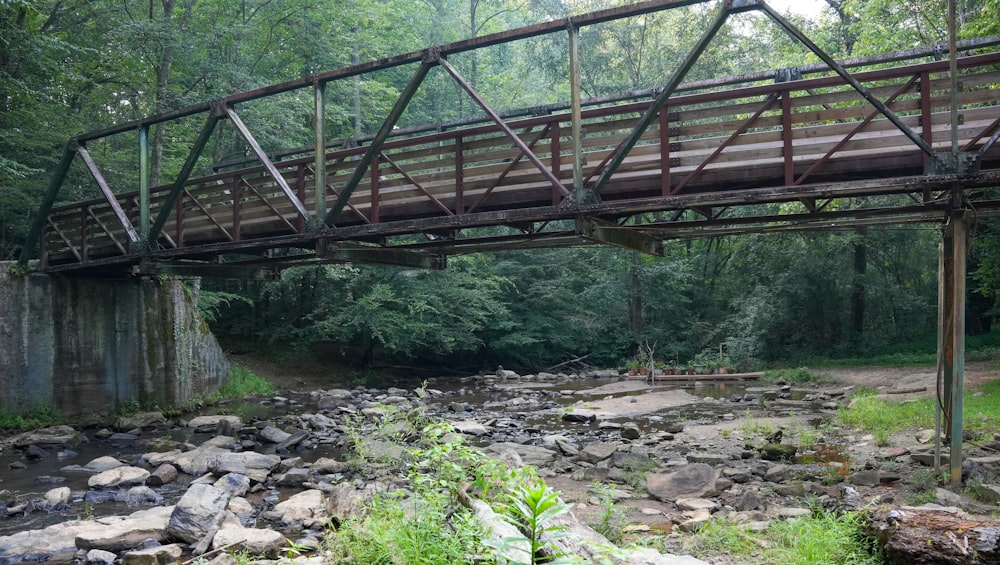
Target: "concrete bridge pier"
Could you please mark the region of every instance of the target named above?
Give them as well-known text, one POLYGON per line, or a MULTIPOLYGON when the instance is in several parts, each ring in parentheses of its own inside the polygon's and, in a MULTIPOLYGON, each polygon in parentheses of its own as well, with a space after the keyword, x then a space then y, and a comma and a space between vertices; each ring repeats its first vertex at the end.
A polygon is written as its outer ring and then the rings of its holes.
POLYGON ((229 362, 195 307, 198 287, 173 278, 139 279, 99 279, 38 274, 16 275, 14 263, 0 262, 0 410, 22 415, 37 407, 54 407, 66 418, 101 414, 132 405, 167 408, 185 406, 200 395, 214 391, 229 374, 229 362))

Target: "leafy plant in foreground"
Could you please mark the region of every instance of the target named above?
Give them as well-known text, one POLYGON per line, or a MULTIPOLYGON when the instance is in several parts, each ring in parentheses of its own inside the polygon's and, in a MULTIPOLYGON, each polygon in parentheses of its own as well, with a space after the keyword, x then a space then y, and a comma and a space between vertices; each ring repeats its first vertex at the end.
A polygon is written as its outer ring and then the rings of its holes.
POLYGON ((563 527, 550 524, 553 519, 569 510, 570 506, 560 501, 557 493, 548 488, 541 480, 525 486, 521 486, 504 507, 507 514, 523 535, 519 537, 507 537, 498 542, 486 542, 486 545, 502 551, 508 549, 521 549, 531 556, 531 561, 526 563, 510 561, 512 565, 535 565, 542 562, 552 565, 575 563, 577 561, 557 552, 543 561, 538 558, 543 549, 552 549, 549 541, 569 535, 561 531, 563 527))

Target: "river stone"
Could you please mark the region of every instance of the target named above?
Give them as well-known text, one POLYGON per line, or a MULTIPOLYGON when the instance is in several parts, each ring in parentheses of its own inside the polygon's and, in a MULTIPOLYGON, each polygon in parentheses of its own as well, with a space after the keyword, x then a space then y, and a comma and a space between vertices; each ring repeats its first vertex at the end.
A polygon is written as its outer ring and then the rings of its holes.
POLYGON ((93 520, 88 521, 72 521, 54 525, 38 530, 26 530, 7 536, 0 536, 0 563, 12 563, 54 561, 69 563, 78 549, 75 542, 76 535, 103 530, 105 526, 93 520))
POLYGON ((499 454, 508 450, 512 451, 518 455, 524 465, 529 465, 537 467, 544 466, 554 461, 556 455, 555 451, 541 447, 521 444, 510 442, 502 442, 489 445, 486 450, 499 454))
POLYGON ((222 424, 230 426, 232 430, 237 430, 243 427, 243 423, 240 417, 233 415, 209 415, 205 416, 199 416, 194 418, 188 422, 188 427, 193 428, 200 432, 210 432, 216 430, 220 423, 225 422, 229 424, 222 424))
POLYGON ((288 528, 315 527, 324 527, 330 516, 327 510, 327 502, 322 491, 311 489, 296 494, 290 497, 285 501, 276 505, 273 511, 268 514, 275 517, 288 528))
POLYGON ((253 505, 247 499, 240 497, 232 497, 227 506, 227 511, 233 514, 239 520, 242 525, 247 526, 254 522, 256 515, 256 511, 253 505))
POLYGON ((368 483, 362 488, 356 488, 353 484, 344 482, 334 486, 326 502, 326 509, 328 514, 333 517, 335 521, 342 522, 353 517, 361 518, 366 513, 370 503, 381 487, 376 483, 368 483))
POLYGON ((216 528, 223 518, 230 495, 225 491, 209 484, 194 484, 185 493, 178 502, 169 518, 167 530, 170 535, 187 543, 197 543, 209 533, 216 528))
POLYGON ((58 509, 67 505, 71 497, 71 489, 68 487, 59 487, 50 490, 44 494, 44 502, 46 509, 58 509))
POLYGON ((310 469, 317 474, 336 474, 343 473, 349 470, 351 466, 349 463, 335 460, 331 458, 319 458, 311 465, 310 469))
POLYGON ((86 553, 86 563, 98 565, 111 565, 117 558, 117 554, 108 551, 97 549, 92 549, 86 553))
POLYGON ((718 508, 718 504, 711 500, 700 498, 686 498, 682 499, 677 499, 676 504, 679 509, 691 511, 698 510, 708 510, 710 511, 718 508))
POLYGON ((88 487, 93 488, 100 489, 139 485, 144 484, 147 479, 150 475, 149 471, 138 467, 124 466, 104 471, 93 476, 88 479, 88 487))
POLYGON ((16 436, 10 440, 15 447, 22 448, 26 448, 31 445, 63 445, 74 446, 79 444, 83 440, 83 436, 77 431, 69 426, 62 425, 44 428, 26 432, 16 436))
POLYGON ((689 463, 702 463, 712 465, 720 465, 728 463, 731 458, 726 453, 718 453, 701 452, 697 453, 691 453, 687 454, 686 458, 689 463))
POLYGON ((575 422, 588 423, 596 420, 596 414, 593 410, 576 409, 562 415, 561 420, 569 422, 575 422))
POLYGON ((670 554, 661 554, 652 548, 632 549, 624 558, 621 562, 624 565, 709 565, 709 563, 687 555, 682 556, 678 556, 670 554))
POLYGON ((190 475, 200 476, 206 474, 219 455, 231 453, 226 447, 235 444, 235 438, 227 436, 216 436, 189 451, 173 451, 163 454, 152 453, 143 455, 143 459, 152 465, 158 465, 164 463, 171 463, 183 472, 190 475))
POLYGON ((126 552, 122 556, 121 565, 168 565, 178 563, 183 553, 183 548, 177 544, 169 544, 131 551, 126 552))
POLYGON ((218 531, 212 541, 212 549, 218 549, 229 546, 228 551, 245 551, 252 556, 270 559, 275 559, 279 557, 282 550, 288 547, 289 540, 279 532, 267 529, 246 528, 241 525, 227 522, 218 531))
POLYGON ((244 475, 236 473, 227 473, 218 479, 214 484, 214 486, 228 493, 234 497, 240 497, 246 494, 249 490, 251 483, 249 478, 244 475))
POLYGON ((286 472, 278 476, 276 482, 277 486, 281 487, 296 488, 301 488, 304 483, 308 481, 310 477, 310 473, 309 469, 299 467, 290 469, 286 472))
POLYGON ((678 529, 685 532, 692 532, 697 530, 703 524, 711 519, 710 511, 701 509, 684 513, 688 518, 678 524, 678 529))
POLYGON ((853 485, 862 486, 876 486, 881 483, 878 470, 861 470, 853 474, 848 478, 848 482, 853 485))
POLYGON ((765 481, 777 483, 783 482, 791 478, 792 472, 792 467, 782 464, 777 464, 768 467, 763 477, 765 481))
POLYGON ((161 412, 145 412, 122 417, 118 419, 116 426, 119 431, 126 431, 138 428, 139 429, 149 428, 163 426, 167 425, 167 419, 161 412))
POLYGON ((175 507, 169 506, 152 508, 134 513, 126 518, 120 517, 108 517, 95 520, 102 527, 92 530, 78 533, 75 538, 75 544, 77 548, 86 550, 97 549, 114 552, 125 551, 141 545, 146 539, 152 539, 158 542, 164 542, 167 538, 167 524, 175 507))
POLYGON ((116 500, 121 500, 130 505, 136 505, 146 503, 160 504, 164 498, 147 486, 143 485, 141 486, 135 486, 120 494, 120 496, 116 495, 116 500))
POLYGON ((451 424, 458 432, 469 435, 478 436, 486 435, 489 431, 487 427, 477 422, 470 420, 463 420, 465 421, 455 422, 451 424))
POLYGON ((634 422, 628 422, 624 424, 623 423, 620 434, 623 439, 630 440, 637 440, 641 438, 642 434, 638 424, 634 422))
POLYGON ((278 455, 267 455, 254 452, 247 452, 233 453, 228 452, 217 455, 209 470, 216 474, 235 473, 244 475, 256 482, 264 482, 269 474, 282 460, 278 455))
POLYGON ((367 458, 377 461, 392 462, 396 462, 404 460, 407 456, 406 449, 395 443, 372 438, 363 438, 361 445, 361 449, 367 458))
POLYGON ((586 445, 579 453, 578 458, 583 461, 595 464, 611 457, 617 450, 617 445, 606 442, 594 442, 586 445))
POLYGON ((698 498, 715 493, 715 484, 718 473, 714 468, 706 464, 697 463, 686 465, 677 471, 670 473, 657 473, 649 474, 646 479, 646 489, 653 498, 665 501, 674 501, 680 498, 698 498))
POLYGON ((258 437, 265 442, 278 444, 284 442, 293 435, 273 426, 266 426, 258 432, 258 437))

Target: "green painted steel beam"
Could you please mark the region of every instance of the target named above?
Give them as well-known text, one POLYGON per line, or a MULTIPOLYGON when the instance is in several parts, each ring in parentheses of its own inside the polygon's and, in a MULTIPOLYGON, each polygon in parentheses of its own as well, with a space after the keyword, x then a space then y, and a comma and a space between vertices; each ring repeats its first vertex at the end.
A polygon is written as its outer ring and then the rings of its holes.
POLYGON ((174 181, 161 206, 156 219, 150 228, 147 241, 151 247, 159 236, 176 203, 185 184, 189 178, 218 122, 225 113, 223 108, 215 107, 207 119, 199 133, 190 152, 177 177, 174 181))
POLYGON ((33 256, 36 251, 43 228, 48 220, 48 216, 57 198, 63 182, 75 156, 78 143, 76 139, 72 139, 65 145, 63 154, 50 182, 44 199, 41 204, 23 245, 19 260, 19 264, 23 267, 33 256))
POLYGON ((592 241, 656 256, 663 256, 663 245, 662 240, 638 231, 633 227, 625 227, 612 223, 602 221, 592 217, 577 217, 576 222, 576 232, 582 237, 592 241))
POLYGON ((342 212, 348 201, 362 180, 366 171, 381 150, 385 142, 430 70, 438 61, 438 56, 436 52, 428 52, 418 69, 399 97, 370 145, 358 164, 351 178, 340 192, 339 196, 329 211, 325 219, 326 225, 332 225, 337 216, 342 212))

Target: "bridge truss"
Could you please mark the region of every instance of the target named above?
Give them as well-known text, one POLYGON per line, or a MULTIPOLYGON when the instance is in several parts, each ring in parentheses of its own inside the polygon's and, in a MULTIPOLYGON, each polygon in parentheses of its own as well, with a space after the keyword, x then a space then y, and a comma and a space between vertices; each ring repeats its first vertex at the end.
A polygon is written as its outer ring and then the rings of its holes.
MULTIPOLYGON (((22 263, 38 255, 40 270, 52 273, 224 276, 242 277, 295 265, 352 261, 443 269, 448 255, 538 247, 608 244, 660 255, 664 239, 800 230, 853 229, 885 224, 938 223, 944 226, 941 322, 948 414, 961 414, 962 387, 966 226, 970 218, 1000 214, 1000 200, 993 195, 1000 179, 1000 36, 957 42, 952 28, 950 45, 837 62, 763 0, 723 0, 712 22, 661 88, 589 100, 581 98, 578 46, 581 27, 701 3, 709 0, 651 0, 481 37, 313 75, 76 136, 67 143, 22 255, 22 263), (451 55, 548 34, 566 34, 572 97, 569 102, 500 115, 448 60, 451 55), (730 16, 751 11, 763 13, 823 61, 807 67, 685 83, 685 77, 730 16), (417 67, 376 134, 345 141, 327 139, 325 102, 329 83, 404 65, 417 67), (314 146, 266 153, 240 116, 240 104, 301 89, 311 89, 314 106, 314 146), (484 119, 402 129, 395 126, 429 73, 436 69, 449 75, 483 111, 484 119), (150 187, 148 162, 150 126, 202 115, 204 122, 178 174, 166 185, 150 187), (137 191, 114 191, 86 146, 115 135, 138 136, 140 181, 137 191), (222 120, 232 123, 255 157, 254 163, 221 164, 210 176, 192 177, 203 151, 222 120), (79 158, 101 192, 98 199, 54 207, 69 170, 79 158)), ((952 476, 960 475, 961 419, 949 418, 952 476)))

